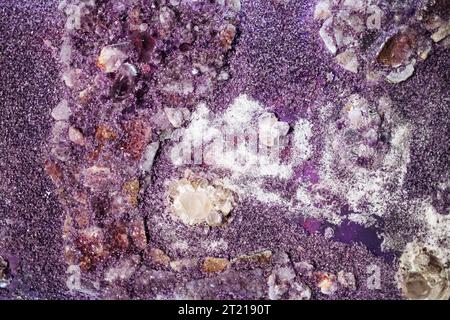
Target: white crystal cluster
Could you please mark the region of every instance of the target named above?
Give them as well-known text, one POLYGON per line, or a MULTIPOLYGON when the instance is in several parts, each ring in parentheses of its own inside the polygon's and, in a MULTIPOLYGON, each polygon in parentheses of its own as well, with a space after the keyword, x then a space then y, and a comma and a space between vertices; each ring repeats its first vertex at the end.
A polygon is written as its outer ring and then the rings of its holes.
POLYGON ((319 21, 322 24, 320 29, 319 34, 326 47, 335 57, 337 63, 346 70, 356 74, 359 71, 360 59, 357 55, 360 45, 359 39, 366 30, 379 29, 381 26, 382 11, 376 5, 372 5, 360 0, 347 0, 343 1, 331 0, 320 0, 316 5, 314 13, 314 19, 319 21))
MULTIPOLYGON (((428 17, 429 13, 426 9, 428 4, 434 4, 433 1, 425 1, 423 12, 420 10, 404 24, 400 16, 395 14, 393 20, 395 25, 391 25, 384 20, 385 18, 383 2, 379 0, 364 1, 360 0, 319 0, 316 4, 314 11, 314 19, 320 23, 319 35, 325 47, 335 58, 336 63, 346 70, 356 74, 364 71, 368 81, 375 82, 383 77, 389 82, 394 84, 406 81, 414 74, 416 63, 426 59, 431 51, 434 43, 444 42, 450 33, 450 22, 436 13, 432 18, 428 17), (424 36, 423 28, 431 33, 430 37, 424 36)), ((407 4, 402 4, 405 11, 407 4)))
POLYGON ((287 299, 292 300, 311 300, 311 289, 297 278, 296 273, 290 260, 287 254, 283 252, 284 253, 278 253, 274 258, 278 264, 272 271, 267 280, 268 288, 268 298, 271 300, 287 299))
POLYGON ((188 225, 195 225, 205 223, 211 226, 219 226, 225 223, 236 204, 234 196, 232 191, 222 186, 218 183, 211 183, 207 180, 202 178, 191 178, 188 172, 185 178, 170 182, 168 194, 173 215, 178 218, 184 223, 188 225))

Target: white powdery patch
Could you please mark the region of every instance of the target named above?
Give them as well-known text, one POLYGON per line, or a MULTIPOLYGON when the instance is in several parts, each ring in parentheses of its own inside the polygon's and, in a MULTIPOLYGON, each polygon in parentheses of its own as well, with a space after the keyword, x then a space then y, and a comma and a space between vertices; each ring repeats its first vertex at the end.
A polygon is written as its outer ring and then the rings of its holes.
POLYGON ((305 119, 301 119, 294 125, 294 150, 293 148, 294 157, 298 159, 303 161, 309 158, 312 152, 310 141, 313 135, 311 122, 310 122, 305 119))
POLYGON ((299 186, 299 187, 296 192, 296 198, 302 207, 307 207, 312 205, 312 200, 306 187, 304 186, 299 186))
POLYGON ((211 126, 213 117, 211 115, 209 110, 205 104, 200 104, 195 112, 191 116, 191 122, 187 129, 183 131, 183 139, 185 140, 192 141, 196 145, 201 145, 202 141, 207 142, 211 141, 212 139, 220 134, 220 131, 216 128, 211 126))
MULTIPOLYGON (((386 185, 390 183, 401 186, 405 178, 410 160, 410 145, 411 127, 406 124, 400 124, 392 129, 390 147, 387 153, 383 155, 377 155, 375 150, 361 142, 356 144, 352 141, 347 143, 332 132, 338 132, 333 123, 328 130, 331 133, 326 141, 324 154, 322 158, 319 174, 321 178, 320 183, 315 185, 316 190, 326 190, 331 194, 340 196, 349 204, 350 210, 354 213, 346 217, 352 221, 365 225, 370 225, 375 221, 373 216, 381 216, 387 211, 390 201, 399 195, 394 191, 388 191, 386 185), (356 165, 346 156, 355 152, 362 155, 378 158, 379 163, 376 167, 369 169, 356 165), (345 171, 344 177, 339 174, 345 171), (361 212, 363 206, 363 214, 361 212)), ((366 117, 370 114, 370 107, 364 98, 355 95, 349 97, 348 102, 343 109, 343 118, 347 122, 347 126, 353 130, 362 130, 362 128, 371 126, 371 120, 366 117)), ((321 201, 320 193, 308 193, 301 185, 297 192, 297 201, 311 209, 309 214, 325 219, 331 223, 338 223, 342 220, 342 216, 336 216, 334 206, 323 207, 319 210, 307 204, 321 201)), ((380 98, 380 107, 384 100, 380 98)), ((369 129, 367 134, 373 134, 369 129)))
POLYGON ((233 190, 239 193, 242 197, 249 196, 258 201, 265 204, 271 205, 275 205, 281 208, 290 209, 291 207, 291 202, 283 198, 277 193, 269 191, 261 186, 261 179, 256 179, 252 181, 241 181, 234 179, 225 178, 223 181, 224 185, 233 190))
POLYGON ((354 179, 355 183, 348 187, 348 193, 346 194, 346 198, 350 205, 353 209, 357 210, 358 206, 362 201, 367 200, 371 205, 373 212, 381 215, 385 209, 385 203, 384 198, 386 194, 384 192, 384 184, 383 186, 384 179, 383 174, 369 174, 361 170, 362 171, 357 171, 354 179))
MULTIPOLYGON (((184 240, 175 240, 172 244, 171 246, 173 250, 177 250, 184 253, 185 252, 190 248, 188 247, 190 247, 188 242, 184 240)), ((168 228, 170 228, 170 226, 165 226, 168 228)))
MULTIPOLYGON (((395 178, 401 186, 406 174, 409 161, 410 145, 409 147, 410 130, 406 127, 398 127, 394 132, 390 151, 386 156, 380 168, 371 172, 364 169, 354 170, 354 183, 347 186, 340 185, 341 194, 345 194, 348 202, 353 210, 358 211, 358 207, 361 202, 365 201, 370 205, 369 212, 369 216, 361 217, 360 222, 371 222, 370 215, 376 215, 380 216, 385 213, 389 202, 387 200, 392 196, 391 191, 386 190, 385 183, 395 177, 395 178)), ((356 221, 355 216, 352 220, 356 221)))
POLYGON ((239 145, 237 149, 222 153, 221 155, 213 158, 208 162, 219 168, 230 170, 233 176, 237 179, 242 176, 251 178, 266 177, 278 177, 283 179, 287 179, 293 174, 293 169, 291 165, 278 163, 276 157, 271 157, 270 155, 262 154, 257 154, 250 152, 248 148, 244 145, 239 145), (243 159, 243 162, 236 161, 236 159, 243 159))
POLYGON ((231 127, 235 129, 240 128, 242 131, 242 125, 249 125, 256 117, 264 112, 264 108, 256 101, 251 99, 246 95, 244 94, 237 97, 230 107, 228 108, 223 116, 223 120, 226 125, 231 127))
POLYGON ((348 220, 364 226, 373 225, 376 223, 376 219, 373 217, 369 215, 359 214, 361 213, 357 213, 353 214, 349 214, 347 217, 348 220))
POLYGON ((310 147, 308 141, 311 136, 311 126, 309 122, 302 119, 294 127, 294 152, 297 158, 288 163, 281 163, 278 158, 279 154, 280 140, 288 133, 289 125, 276 119, 275 115, 266 112, 264 108, 257 102, 244 95, 240 95, 222 115, 213 115, 205 104, 200 104, 192 115, 189 126, 180 132, 181 141, 172 148, 171 157, 173 163, 179 165, 183 162, 182 155, 189 156, 186 160, 190 161, 192 152, 191 146, 196 147, 205 146, 204 150, 200 150, 203 156, 203 161, 217 168, 230 170, 232 174, 237 176, 256 177, 271 176, 286 179, 292 175, 292 169, 294 165, 308 157, 310 153, 310 147), (227 144, 235 138, 240 139, 237 144, 230 148, 227 144), (259 151, 255 145, 258 134, 261 142, 259 151))
POLYGON ((286 135, 289 128, 287 123, 279 122, 273 114, 267 113, 259 103, 250 99, 245 95, 240 95, 226 111, 222 118, 216 121, 218 127, 223 122, 221 137, 217 137, 219 143, 211 148, 207 160, 217 167, 230 170, 236 176, 246 176, 250 177, 261 176, 278 176, 282 178, 288 178, 292 173, 292 168, 288 165, 282 164, 277 160, 280 137, 286 135), (251 138, 253 143, 245 143, 241 140, 235 148, 226 148, 221 154, 220 151, 222 142, 226 143, 235 136, 239 139, 242 138, 243 129, 248 129, 249 138, 251 138), (261 143, 259 153, 257 150, 257 134, 261 143), (219 150, 219 154, 215 153, 219 150))
POLYGON ((398 184, 403 186, 404 179, 406 175, 408 165, 410 161, 410 147, 411 127, 408 125, 404 125, 396 128, 392 136, 391 143, 391 150, 386 156, 384 162, 385 167, 390 168, 392 171, 394 168, 398 178, 398 184))
MULTIPOLYGON (((300 214, 305 217, 310 217, 327 220, 326 221, 335 225, 339 225, 343 221, 343 217, 334 210, 326 207, 318 208, 314 205, 318 198, 309 190, 307 185, 299 185, 296 191, 295 200, 295 204, 291 204, 289 207, 290 210, 296 214, 300 214)), ((318 188, 323 187, 320 183, 314 186, 318 188)))
POLYGON ((228 242, 222 239, 218 239, 220 240, 206 240, 202 242, 202 246, 204 251, 205 249, 205 252, 216 252, 214 253, 221 252, 226 252, 228 248, 228 242))
POLYGON ((419 207, 417 209, 415 213, 418 219, 422 221, 427 228, 427 232, 423 241, 426 245, 434 250, 437 257, 446 265, 450 260, 450 215, 443 215, 438 213, 429 200, 423 200, 419 207))
MULTIPOLYGON (((188 127, 180 132, 181 141, 173 146, 171 153, 172 162, 176 165, 182 165, 184 160, 200 159, 215 168, 228 170, 230 174, 230 184, 240 186, 256 196, 265 193, 261 188, 255 188, 255 182, 260 183, 265 178, 276 177, 282 179, 288 179, 292 176, 294 166, 308 158, 312 152, 309 143, 312 132, 311 124, 306 120, 302 119, 294 126, 293 136, 294 146, 293 150, 294 156, 287 162, 280 161, 279 154, 281 146, 281 139, 287 135, 289 128, 288 124, 277 119, 274 114, 266 112, 265 108, 259 103, 251 99, 246 95, 239 95, 222 115, 212 115, 205 104, 200 104, 191 116, 191 121, 188 127), (230 149, 227 144, 235 139, 239 141, 230 149), (242 178, 249 180, 247 185, 242 178), (259 148, 257 142, 258 136, 260 141, 259 148), (192 157, 192 147, 195 151, 192 157)), ((273 194, 272 201, 279 197, 273 194)))
POLYGON ((176 165, 206 163, 214 168, 229 170, 228 184, 236 191, 245 195, 251 195, 265 202, 288 203, 276 194, 270 194, 260 187, 265 178, 271 178, 288 179, 292 176, 294 167, 309 157, 311 153, 311 147, 308 142, 312 135, 312 124, 303 118, 294 125, 292 155, 289 160, 281 161, 280 151, 283 147, 282 140, 289 132, 289 124, 278 120, 274 114, 268 113, 261 104, 245 95, 239 95, 223 114, 212 114, 205 104, 198 105, 196 110, 192 113, 189 125, 177 133, 181 140, 173 146, 170 152, 172 163, 176 165))

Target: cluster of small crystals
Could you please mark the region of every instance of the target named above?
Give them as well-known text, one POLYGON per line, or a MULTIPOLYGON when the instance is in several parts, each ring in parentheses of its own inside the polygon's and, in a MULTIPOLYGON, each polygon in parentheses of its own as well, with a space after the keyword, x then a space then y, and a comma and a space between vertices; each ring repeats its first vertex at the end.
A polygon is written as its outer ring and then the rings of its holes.
POLYGON ((187 173, 186 177, 177 181, 171 181, 169 187, 168 195, 173 214, 186 224, 191 225, 206 223, 211 226, 218 226, 224 224, 233 208, 236 204, 233 193, 224 187, 217 184, 211 184, 206 179, 190 177, 191 173, 187 173))
MULTIPOLYGON (((400 260, 400 267, 398 275, 398 282, 403 293, 406 298, 416 300, 448 300, 450 297, 450 271, 448 268, 448 261, 442 261, 436 254, 433 249, 423 245, 415 243, 408 244, 400 260)), ((446 260, 449 258, 445 257, 446 260)))
MULTIPOLYGON (((177 297, 186 299, 211 298, 222 288, 215 284, 226 283, 234 297, 250 297, 255 300, 265 297, 271 300, 309 300, 318 296, 330 297, 338 292, 356 292, 358 284, 355 275, 349 271, 340 270, 337 274, 319 269, 309 262, 305 261, 294 262, 287 252, 273 252, 266 250, 237 256, 232 259, 208 257, 201 262, 203 272, 210 275, 208 279, 191 280, 184 288, 177 288, 177 297)), ((181 267, 191 269, 197 265, 195 261, 171 261, 169 265, 179 271, 181 267)))
POLYGON ((348 0, 343 1, 333 0, 321 0, 315 5, 314 18, 322 23, 319 34, 326 48, 331 54, 336 55, 335 60, 344 69, 353 73, 365 72, 367 80, 376 82, 384 76, 390 83, 398 83, 406 80, 413 75, 417 63, 426 59, 433 48, 433 44, 448 47, 450 43, 447 38, 450 33, 450 24, 448 6, 445 0, 422 1, 414 17, 405 17, 401 15, 416 4, 406 1, 396 10, 381 0, 374 1, 348 0))
MULTIPOLYGON (((99 75, 87 74, 80 68, 67 68, 64 78, 68 86, 81 89, 85 99, 89 98, 93 88, 99 82, 109 82, 109 92, 104 93, 114 100, 124 100, 136 93, 142 101, 148 96, 172 107, 193 103, 193 99, 206 96, 212 92, 215 82, 226 81, 230 76, 226 66, 227 52, 231 49, 236 36, 238 20, 235 15, 240 8, 239 1, 219 1, 215 3, 206 3, 187 1, 153 1, 144 5, 134 4, 124 1, 101 3, 97 5, 92 1, 60 6, 68 15, 68 23, 66 27, 71 32, 89 34, 88 39, 96 44, 93 48, 89 47, 83 48, 87 54, 96 56, 96 66, 109 75, 108 79, 99 75), (93 82, 80 83, 84 76, 92 76, 93 82)), ((70 40, 66 39, 64 46, 64 61, 70 58, 70 40)))
MULTIPOLYGON (((63 232, 66 262, 74 273, 94 271, 102 268, 117 256, 125 256, 124 260, 104 275, 109 283, 118 278, 114 275, 134 266, 141 260, 135 256, 149 245, 143 212, 139 211, 141 196, 151 179, 152 166, 162 140, 184 124, 190 115, 189 109, 211 93, 214 86, 229 79, 226 60, 237 35, 237 14, 240 9, 240 1, 222 1, 203 3, 195 1, 103 1, 63 0, 58 7, 66 16, 65 32, 59 57, 62 69, 62 79, 67 88, 68 95, 52 110, 53 126, 48 144, 49 156, 45 163, 45 170, 57 187, 58 196, 66 214, 63 232)), ((211 225, 219 225, 224 222, 235 204, 230 192, 221 187, 201 185, 186 193, 182 191, 174 202, 186 210, 183 217, 181 209, 177 211, 187 223, 192 224, 203 218, 211 225), (211 204, 211 210, 204 212, 194 206, 211 204), (189 214, 200 215, 189 220, 189 214), (186 199, 190 191, 193 198, 186 199)), ((67 285, 74 290, 80 290, 79 282, 70 280, 67 285)))
POLYGON ((268 295, 269 299, 274 300, 278 300, 282 298, 286 298, 290 300, 309 300, 311 297, 311 289, 301 281, 299 281, 294 268, 289 258, 286 253, 279 253, 276 258, 280 262, 272 271, 272 272, 268 278, 268 288, 269 286, 268 295))
POLYGON ((390 137, 391 116, 388 102, 381 98, 378 107, 372 106, 366 99, 355 93, 347 99, 341 111, 341 117, 336 124, 337 128, 333 141, 333 150, 339 155, 338 159, 343 162, 343 166, 347 166, 350 163, 357 167, 368 168, 375 168, 379 166, 381 161, 382 156, 388 149, 388 144, 390 137))

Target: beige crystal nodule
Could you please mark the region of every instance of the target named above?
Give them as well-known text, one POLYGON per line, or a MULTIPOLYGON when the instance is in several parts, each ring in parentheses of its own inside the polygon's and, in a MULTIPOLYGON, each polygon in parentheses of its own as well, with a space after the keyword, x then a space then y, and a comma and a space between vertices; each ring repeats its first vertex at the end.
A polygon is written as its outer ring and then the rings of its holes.
POLYGON ((205 223, 211 226, 218 226, 225 223, 230 213, 236 205, 235 199, 232 191, 222 186, 216 182, 211 183, 205 179, 201 178, 197 178, 191 179, 188 172, 185 178, 169 182, 168 195, 171 210, 174 216, 179 219, 184 223, 188 225, 195 225, 205 223))

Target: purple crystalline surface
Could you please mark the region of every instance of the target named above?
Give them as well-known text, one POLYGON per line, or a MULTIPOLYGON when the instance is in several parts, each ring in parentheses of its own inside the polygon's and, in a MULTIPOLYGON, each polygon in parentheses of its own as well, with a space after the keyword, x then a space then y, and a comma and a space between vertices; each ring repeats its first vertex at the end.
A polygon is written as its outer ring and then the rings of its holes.
MULTIPOLYGON (((440 260, 440 268, 448 271, 450 261, 449 206, 449 91, 450 76, 449 1, 373 1, 371 9, 357 1, 230 0, 204 1, 182 0, 3 1, 0 5, 0 250, 0 299, 399 299, 412 296, 403 282, 404 254, 413 242, 426 247, 440 260), (245 129, 259 133, 259 141, 271 150, 271 138, 283 140, 279 162, 246 167, 229 161, 229 154, 215 153, 206 161, 211 136, 230 131, 243 133, 245 129), (203 133, 203 161, 182 162, 178 148, 203 133), (372 26, 379 12, 379 26, 372 26), (272 126, 265 132, 262 123, 272 126)), ((443 292, 450 287, 448 277, 443 280, 443 292)), ((250 152, 259 161, 263 155, 250 152)))

